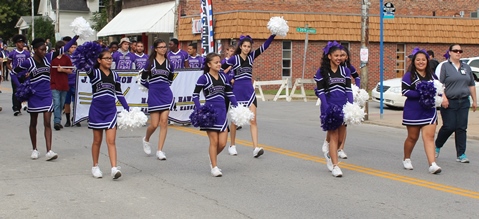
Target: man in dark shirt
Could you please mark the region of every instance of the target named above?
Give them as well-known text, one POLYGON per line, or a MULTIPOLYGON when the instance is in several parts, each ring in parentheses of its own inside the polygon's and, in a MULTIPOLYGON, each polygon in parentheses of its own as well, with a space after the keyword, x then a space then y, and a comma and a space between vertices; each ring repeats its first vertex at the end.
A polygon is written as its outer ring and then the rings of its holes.
POLYGON ((432 50, 428 50, 427 52, 429 56, 429 61, 430 67, 433 73, 435 72, 438 65, 439 65, 439 61, 438 60, 434 58, 434 52, 432 50))

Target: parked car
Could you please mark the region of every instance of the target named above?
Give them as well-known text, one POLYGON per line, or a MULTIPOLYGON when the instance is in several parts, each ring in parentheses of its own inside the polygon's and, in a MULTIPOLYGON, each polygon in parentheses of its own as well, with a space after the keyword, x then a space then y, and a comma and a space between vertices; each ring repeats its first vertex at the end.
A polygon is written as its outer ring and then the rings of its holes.
POLYGON ((473 74, 476 81, 477 82, 479 82, 479 57, 470 57, 468 58, 464 58, 460 59, 463 63, 468 64, 471 68, 473 74))
MULTIPOLYGON (((402 78, 396 78, 383 81, 383 101, 384 105, 393 108, 403 108, 405 103, 406 97, 402 95, 402 78)), ((376 87, 371 90, 372 100, 376 102, 380 102, 380 84, 378 83, 376 87)), ((479 82, 477 78, 475 83, 476 91, 476 97, 479 105, 479 82)), ((475 68, 478 74, 479 74, 479 68, 475 68)))

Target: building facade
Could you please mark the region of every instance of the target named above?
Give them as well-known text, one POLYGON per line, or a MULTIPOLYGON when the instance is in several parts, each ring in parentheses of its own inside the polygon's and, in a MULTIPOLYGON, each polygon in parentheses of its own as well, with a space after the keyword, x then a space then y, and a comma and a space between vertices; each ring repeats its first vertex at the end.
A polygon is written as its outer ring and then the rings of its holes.
MULTIPOLYGON (((271 16, 283 16, 288 22, 290 30, 285 38, 277 37, 268 50, 255 61, 254 74, 253 78, 257 80, 275 80, 287 78, 292 82, 297 78, 302 78, 305 41, 305 34, 297 32, 296 28, 306 26, 316 29, 316 33, 308 36, 309 40, 306 56, 306 66, 304 78, 312 78, 319 67, 322 49, 328 41, 334 40, 339 41, 350 49, 352 62, 359 72, 360 63, 359 57, 361 34, 361 1, 343 0, 265 0, 261 1, 241 0, 213 1, 214 25, 215 38, 224 48, 230 45, 236 46, 236 41, 241 34, 250 35, 254 40, 253 48, 259 47, 269 35, 266 25, 271 16)), ((475 18, 479 7, 479 1, 420 1, 407 0, 394 2, 396 10, 396 18, 384 20, 384 79, 388 79, 402 76, 406 70, 406 56, 416 47, 433 50, 439 62, 444 60, 442 56, 453 42, 461 44, 465 52, 464 57, 475 56, 479 55, 479 39, 475 36, 479 27, 479 19, 475 18)), ((379 0, 371 0, 369 27, 369 46, 368 85, 367 89, 371 90, 379 81, 379 0)), ((185 0, 180 0, 179 12, 178 37, 184 47, 191 42, 200 42, 200 34, 191 31, 195 20, 199 19, 200 5, 199 1, 185 0)), ((139 1, 144 3, 153 1, 139 1)))

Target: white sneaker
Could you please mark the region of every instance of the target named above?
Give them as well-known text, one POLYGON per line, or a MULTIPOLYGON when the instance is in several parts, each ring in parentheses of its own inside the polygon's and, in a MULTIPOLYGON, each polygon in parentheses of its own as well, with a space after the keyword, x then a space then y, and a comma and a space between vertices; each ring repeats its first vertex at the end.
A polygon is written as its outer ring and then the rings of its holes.
POLYGON ((121 175, 120 167, 112 167, 111 170, 111 175, 113 178, 114 179, 119 179, 117 178, 121 177, 122 173, 121 175))
POLYGON ((236 148, 236 146, 234 145, 230 145, 232 146, 228 147, 228 151, 230 155, 235 156, 238 154, 236 148))
POLYGON ((329 141, 328 143, 325 139, 324 142, 322 146, 322 152, 325 153, 329 152, 329 141))
POLYGON ((219 168, 217 166, 213 168, 212 167, 211 172, 212 176, 217 177, 221 177, 222 175, 222 174, 219 168))
POLYGON ((343 151, 345 150, 340 150, 342 149, 338 150, 338 157, 342 159, 347 159, 347 154, 343 151))
POLYGON ((403 165, 405 169, 409 170, 413 170, 413 168, 411 160, 409 158, 404 160, 403 161, 403 165))
POLYGON ((47 161, 50 161, 58 158, 58 154, 54 152, 51 150, 45 155, 47 159, 47 161))
POLYGON ((329 171, 333 171, 333 164, 330 157, 328 152, 324 153, 324 156, 327 162, 327 167, 329 171))
POLYGON ((442 171, 441 167, 439 167, 434 161, 429 168, 429 172, 433 174, 437 174, 441 172, 442 171))
POLYGON ((94 166, 91 171, 94 178, 102 178, 102 173, 99 167, 98 166, 94 166))
POLYGON ((264 152, 263 148, 259 147, 255 147, 255 148, 253 152, 253 156, 256 158, 258 158, 260 156, 264 154, 264 152))
POLYGON ((343 174, 340 168, 338 167, 340 166, 335 165, 332 170, 332 175, 335 177, 342 177, 343 174))
POLYGON ((156 155, 159 160, 166 160, 166 156, 164 152, 161 151, 157 151, 156 155))
POLYGON ((31 159, 38 159, 38 158, 40 154, 38 151, 39 150, 32 150, 31 157, 31 159))
POLYGON ((149 155, 151 154, 151 150, 150 143, 145 141, 145 136, 143 139, 143 149, 146 154, 149 155))

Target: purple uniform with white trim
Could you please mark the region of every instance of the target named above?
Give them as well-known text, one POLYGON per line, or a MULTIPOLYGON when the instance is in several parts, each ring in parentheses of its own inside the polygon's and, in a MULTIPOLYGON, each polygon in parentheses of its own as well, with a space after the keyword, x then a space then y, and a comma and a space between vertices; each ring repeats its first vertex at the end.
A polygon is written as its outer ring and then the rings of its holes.
POLYGON ((233 66, 228 73, 229 77, 234 79, 233 92, 236 97, 239 104, 242 104, 248 107, 256 100, 255 93, 252 81, 252 71, 254 60, 267 49, 273 40, 276 35, 272 35, 257 49, 249 53, 244 61, 239 54, 233 56, 222 65, 222 69, 226 69, 230 66, 233 66))
POLYGON ((188 61, 188 53, 185 51, 180 49, 175 53, 171 51, 170 50, 167 54, 167 58, 169 61, 173 69, 180 69, 185 68, 185 62, 188 61))
POLYGON ((360 76, 359 74, 353 65, 351 65, 347 68, 350 70, 351 75, 354 79, 355 81, 355 85, 360 88, 361 84, 360 83, 360 76))
POLYGON ((351 77, 349 69, 343 66, 339 66, 337 72, 332 72, 330 69, 328 73, 330 79, 326 82, 321 73, 321 69, 318 70, 314 77, 317 84, 316 94, 321 100, 321 114, 325 113, 330 104, 334 104, 342 107, 348 102, 353 103, 353 98, 351 86, 351 77))
POLYGON ((113 62, 115 62, 115 69, 118 70, 128 70, 133 69, 133 64, 136 58, 136 55, 129 52, 129 51, 124 54, 122 52, 118 51, 117 51, 112 54, 113 62))
POLYGON ((110 129, 116 127, 117 116, 117 112, 116 103, 117 99, 121 102, 124 107, 126 102, 124 99, 123 94, 121 90, 121 84, 119 75, 114 71, 109 70, 111 74, 107 75, 99 69, 95 69, 87 72, 89 78, 92 86, 92 99, 89 111, 88 120, 88 128, 93 129, 110 129))
POLYGON ((411 83, 411 73, 407 72, 402 79, 402 94, 407 97, 405 103, 403 111, 403 119, 402 124, 408 126, 419 126, 433 124, 437 123, 437 111, 436 107, 434 107, 427 109, 422 106, 419 102, 420 96, 419 92, 416 90, 416 86, 419 82, 424 81, 429 81, 433 82, 434 79, 437 79, 435 74, 432 74, 433 78, 425 78, 420 75, 416 73, 413 81, 411 83))
POLYGON ((205 58, 201 56, 197 55, 195 57, 191 56, 188 57, 188 63, 190 68, 200 68, 200 69, 204 67, 204 62, 205 58))
POLYGON ((26 50, 21 51, 21 52, 16 49, 12 51, 8 54, 8 59, 11 60, 12 60, 12 67, 13 69, 17 67, 27 59, 31 57, 30 52, 26 50))
POLYGON ((220 74, 217 80, 208 73, 200 76, 197 82, 193 95, 193 100, 195 103, 195 105, 199 105, 199 95, 202 90, 206 100, 205 104, 212 105, 217 113, 215 124, 211 127, 200 127, 200 130, 207 131, 217 131, 222 132, 226 130, 228 125, 227 114, 227 110, 225 102, 225 95, 229 98, 233 104, 233 105, 237 105, 236 99, 233 93, 230 84, 226 80, 225 74, 220 74))
POLYGON ((135 54, 136 57, 134 63, 135 63, 135 67, 137 70, 141 70, 141 69, 145 68, 147 62, 149 57, 147 54, 143 53, 142 55, 135 54))
MULTIPOLYGON (((154 63, 150 71, 146 71, 142 72, 142 77, 140 83, 144 86, 148 88, 148 97, 147 101, 148 107, 148 112, 162 111, 167 110, 172 110, 174 106, 174 99, 172 91, 170 87, 174 76, 173 72, 174 70, 167 59, 160 65, 156 59, 154 59, 154 63)), ((149 66, 149 64, 146 65, 149 66)))

